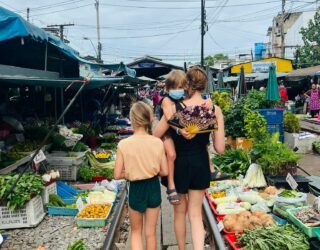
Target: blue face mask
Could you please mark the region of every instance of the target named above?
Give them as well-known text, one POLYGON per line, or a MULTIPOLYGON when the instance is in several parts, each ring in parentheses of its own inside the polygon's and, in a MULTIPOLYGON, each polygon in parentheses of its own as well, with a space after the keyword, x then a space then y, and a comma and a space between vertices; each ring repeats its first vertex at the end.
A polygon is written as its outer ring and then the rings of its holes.
POLYGON ((185 93, 184 89, 178 89, 174 90, 171 90, 169 91, 169 95, 172 99, 177 100, 179 100, 183 98, 185 93))

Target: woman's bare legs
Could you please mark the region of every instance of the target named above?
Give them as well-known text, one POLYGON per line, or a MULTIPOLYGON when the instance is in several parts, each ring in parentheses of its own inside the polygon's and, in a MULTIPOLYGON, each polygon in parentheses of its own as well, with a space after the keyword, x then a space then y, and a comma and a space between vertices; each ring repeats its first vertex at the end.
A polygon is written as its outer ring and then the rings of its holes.
MULTIPOLYGON (((175 189, 174 176, 174 163, 176 158, 176 154, 175 150, 174 143, 171 137, 168 137, 167 134, 164 138, 164 145, 166 153, 168 163, 169 173, 167 179, 168 177, 168 189, 175 189)), ((173 200, 170 202, 174 204, 179 203, 179 200, 173 200)), ((177 195, 177 193, 175 191, 173 194, 172 192, 169 196, 177 195)))
POLYGON ((203 190, 189 190, 188 195, 188 214, 190 222, 191 228, 191 233, 193 248, 195 250, 204 250, 205 232, 202 217, 202 203, 204 196, 205 191, 203 190))
POLYGON ((180 198, 180 204, 175 206, 174 207, 174 227, 179 250, 185 250, 186 240, 186 217, 188 210, 188 204, 187 195, 185 194, 179 194, 180 198))
POLYGON ((150 208, 146 209, 145 218, 145 222, 144 227, 146 243, 146 249, 149 250, 156 250, 157 248, 156 229, 160 208, 161 207, 156 207, 158 208, 150 208))
POLYGON ((143 250, 142 236, 143 220, 143 214, 130 208, 129 209, 129 214, 131 230, 131 240, 130 238, 131 246, 131 250, 143 250))

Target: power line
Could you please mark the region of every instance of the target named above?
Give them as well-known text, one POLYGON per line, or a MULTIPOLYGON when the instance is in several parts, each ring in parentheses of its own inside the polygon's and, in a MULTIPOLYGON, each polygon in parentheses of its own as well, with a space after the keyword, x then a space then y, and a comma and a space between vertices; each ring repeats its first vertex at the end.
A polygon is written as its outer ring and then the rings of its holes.
POLYGON ((33 16, 37 16, 50 15, 56 13, 68 11, 77 9, 89 6, 92 6, 92 4, 85 4, 87 5, 75 6, 71 8, 60 10, 54 11, 43 13, 33 15, 33 16))
MULTIPOLYGON (((177 9, 182 10, 193 10, 196 8, 192 7, 170 7, 152 6, 141 6, 131 5, 127 5, 113 4, 105 3, 100 5, 115 7, 131 8, 148 9, 156 9, 156 10, 160 9, 173 10, 177 9)), ((209 8, 228 7, 241 7, 248 6, 263 5, 271 3, 276 3, 280 2, 277 0, 273 0, 275 1, 260 2, 252 3, 240 4, 236 4, 224 6, 225 5, 217 6, 208 6, 205 8, 211 9, 209 8)))
MULTIPOLYGON (((45 5, 40 6, 32 8, 33 7, 29 8, 33 11, 40 11, 44 9, 60 7, 65 5, 74 4, 80 2, 87 1, 89 0, 68 0, 70 1, 65 1, 53 4, 45 5)), ((17 10, 18 13, 22 13, 27 11, 24 9, 22 10, 17 10)))

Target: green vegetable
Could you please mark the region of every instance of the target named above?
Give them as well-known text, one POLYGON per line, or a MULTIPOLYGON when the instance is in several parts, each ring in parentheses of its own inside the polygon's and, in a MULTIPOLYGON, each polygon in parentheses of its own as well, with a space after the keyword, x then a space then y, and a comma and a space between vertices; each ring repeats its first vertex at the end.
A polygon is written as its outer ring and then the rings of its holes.
POLYGON ((268 140, 256 142, 250 152, 251 160, 256 163, 262 166, 264 174, 275 175, 279 175, 288 172, 292 167, 296 167, 296 165, 300 157, 291 149, 287 145, 282 143, 278 141, 279 137, 279 133, 275 133, 272 137, 267 139, 268 140))
POLYGON ((304 233, 297 228, 293 225, 289 224, 285 225, 275 225, 277 224, 267 227, 259 227, 252 230, 244 230, 243 234, 237 235, 238 242, 242 248, 240 249, 251 250, 306 250, 310 249, 309 246, 308 240, 304 233))
POLYGON ((280 197, 291 198, 296 198, 300 197, 300 196, 299 192, 298 192, 294 190, 286 190, 282 191, 279 195, 280 197))
POLYGON ((79 239, 81 240, 78 240, 74 242, 70 245, 68 246, 67 250, 86 250, 85 244, 83 239, 79 239))
MULTIPOLYGON (((33 196, 40 194, 43 188, 43 185, 41 176, 30 173, 24 173, 13 190, 8 196, 6 200, 8 208, 12 210, 16 210, 23 207, 33 196)), ((7 175, 0 175, 0 200, 1 200, 18 178, 19 174, 11 174, 7 175)))
POLYGON ((259 141, 264 140, 269 137, 269 135, 266 128, 267 123, 265 118, 260 114, 256 111, 249 111, 245 116, 244 120, 245 126, 245 133, 247 138, 251 138, 255 140, 255 141, 259 141))
POLYGON ((104 149, 115 151, 117 150, 117 144, 115 143, 102 143, 100 147, 104 149))
POLYGON ((284 130, 290 133, 299 133, 300 131, 300 123, 298 118, 292 113, 285 113, 284 118, 284 130))
POLYGON ((320 141, 316 141, 312 143, 312 147, 313 151, 319 154, 320 154, 320 141))
POLYGON ((229 108, 230 96, 227 92, 223 92, 219 93, 220 92, 216 91, 213 94, 213 100, 214 104, 220 107, 223 111, 227 111, 229 108))
POLYGON ((86 182, 90 182, 95 175, 95 173, 94 169, 86 165, 81 165, 79 171, 79 178, 85 181, 86 182))
POLYGON ((227 173, 233 178, 237 178, 240 174, 244 175, 246 172, 250 164, 250 159, 248 154, 245 150, 239 149, 235 149, 237 150, 226 150, 224 154, 220 155, 216 155, 213 159, 213 161, 214 165, 218 167, 220 171, 227 173))
POLYGON ((61 198, 61 197, 55 194, 49 194, 49 201, 50 205, 57 207, 65 207, 66 205, 61 198))

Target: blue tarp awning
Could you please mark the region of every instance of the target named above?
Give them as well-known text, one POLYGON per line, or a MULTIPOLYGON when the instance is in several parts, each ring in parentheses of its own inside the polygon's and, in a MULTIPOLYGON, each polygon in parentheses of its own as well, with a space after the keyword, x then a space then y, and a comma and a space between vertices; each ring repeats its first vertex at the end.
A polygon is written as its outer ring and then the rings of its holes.
POLYGON ((125 65, 123 63, 110 65, 104 64, 98 64, 84 59, 80 57, 78 52, 66 44, 57 37, 34 25, 30 23, 23 18, 19 15, 13 12, 2 7, 0 7, 0 42, 11 39, 21 37, 26 38, 30 38, 33 40, 52 44, 54 46, 67 56, 73 59, 84 63, 91 64, 95 64, 107 69, 122 71, 126 74, 132 77, 136 76, 135 70, 130 69, 125 65))

